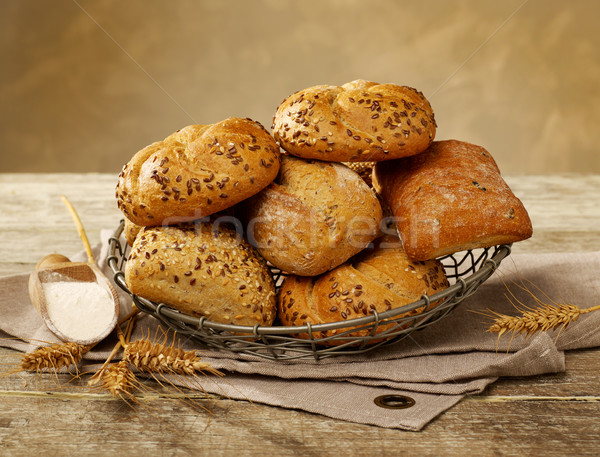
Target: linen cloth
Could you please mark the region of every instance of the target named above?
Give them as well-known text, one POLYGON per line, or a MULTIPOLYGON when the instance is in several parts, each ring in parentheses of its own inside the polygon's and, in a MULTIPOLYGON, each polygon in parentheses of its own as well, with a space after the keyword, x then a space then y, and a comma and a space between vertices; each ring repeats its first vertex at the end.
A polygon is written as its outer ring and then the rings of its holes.
MULTIPOLYGON (((527 376, 565 371, 564 350, 600 346, 600 311, 585 314, 562 331, 539 333, 529 338, 507 335, 500 337, 487 331, 491 322, 487 310, 505 314, 519 315, 513 304, 538 306, 530 291, 543 303, 570 303, 586 308, 597 304, 600 288, 600 252, 581 253, 514 254, 505 259, 498 271, 472 296, 468 298, 443 319, 393 345, 382 347, 360 355, 347 355, 316 361, 270 361, 258 357, 205 348, 181 338, 180 342, 185 349, 196 349, 203 360, 227 374, 223 379, 212 377, 186 386, 225 396, 281 407, 299 409, 351 422, 416 431, 468 395, 480 393, 500 376, 527 376), (374 398, 387 394, 408 396, 414 400, 414 406, 403 409, 388 409, 375 405, 374 398)), ((59 341, 46 327, 31 303, 27 292, 28 274, 0 277, 0 345, 26 352, 59 341)), ((107 357, 116 340, 112 335, 84 356, 84 364, 97 364, 107 357)), ((100 242, 94 249, 96 259, 109 278, 113 274, 106 265, 108 241, 113 231, 103 229, 100 242)), ((137 323, 132 339, 155 335, 159 322, 145 314, 137 323)), ((121 299, 121 317, 129 312, 132 300, 115 285, 121 299)), ((82 252, 71 257, 73 261, 86 260, 82 252)), ((187 384, 180 376, 172 382, 187 384)))

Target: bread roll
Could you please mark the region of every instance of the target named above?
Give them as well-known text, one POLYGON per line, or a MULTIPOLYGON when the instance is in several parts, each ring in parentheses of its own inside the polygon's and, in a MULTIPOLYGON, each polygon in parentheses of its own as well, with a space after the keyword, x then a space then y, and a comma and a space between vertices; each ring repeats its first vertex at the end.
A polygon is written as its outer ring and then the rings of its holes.
POLYGON ((532 233, 531 221, 522 203, 512 192, 501 176, 500 172, 492 156, 482 147, 459 141, 450 140, 435 142, 422 154, 384 164, 377 164, 374 171, 375 185, 392 211, 407 254, 415 260, 426 260, 465 250, 515 242, 530 237, 532 233))
POLYGON ((162 302, 190 316, 205 317, 211 321, 229 324, 252 326, 258 325, 271 325, 275 316, 275 287, 266 263, 244 239, 234 229, 214 223, 187 224, 182 226, 146 227, 136 238, 125 268, 125 282, 132 293, 156 302, 162 302))
POLYGON ((154 226, 164 224, 173 224, 198 219, 229 207, 257 193, 272 181, 277 174, 279 166, 279 148, 269 133, 257 122, 247 119, 231 118, 212 125, 190 125, 169 136, 165 140, 154 143, 139 151, 122 170, 116 190, 118 206, 128 219, 140 226, 154 226))
MULTIPOLYGON (((333 270, 316 278, 293 276, 287 277, 281 287, 278 298, 278 318, 284 326, 300 326, 309 323, 313 325, 347 320, 372 315, 374 310, 379 314, 417 301, 425 294, 430 295, 449 286, 441 263, 436 260, 421 262, 410 260, 403 250, 399 240, 388 236, 378 240, 375 249, 364 252, 333 270)), ((348 336, 355 337, 369 336, 372 329, 359 329, 348 336)), ((320 338, 333 336, 349 328, 324 332, 314 336, 320 338)), ((425 311, 422 307, 406 313, 401 317, 412 316, 425 311)), ((395 324, 380 324, 375 334, 380 333, 395 324)), ((307 333, 296 335, 301 338, 309 338, 307 333)), ((341 343, 350 340, 341 340, 336 343, 341 343)), ((432 303, 429 307, 434 307, 437 303, 432 303)))
POLYGON ((382 161, 416 154, 427 148, 435 136, 436 125, 432 108, 422 93, 410 87, 356 80, 340 87, 327 85, 314 86, 292 94, 281 103, 275 114, 272 127, 275 139, 289 153, 304 158, 343 162, 382 161))
POLYGON ((254 197, 245 202, 249 240, 268 261, 285 272, 307 276, 317 275, 336 267, 365 247, 377 236, 382 215, 380 204, 375 194, 357 174, 342 164, 317 161, 306 161, 290 156, 282 156, 281 170, 276 181, 254 197))
POLYGON ((123 233, 125 237, 126 241, 129 246, 133 246, 135 239, 140 231, 144 228, 143 227, 135 224, 125 217, 124 222, 123 233))
POLYGON ((347 163, 343 163, 358 174, 371 188, 372 186, 372 172, 376 162, 346 162, 347 163))

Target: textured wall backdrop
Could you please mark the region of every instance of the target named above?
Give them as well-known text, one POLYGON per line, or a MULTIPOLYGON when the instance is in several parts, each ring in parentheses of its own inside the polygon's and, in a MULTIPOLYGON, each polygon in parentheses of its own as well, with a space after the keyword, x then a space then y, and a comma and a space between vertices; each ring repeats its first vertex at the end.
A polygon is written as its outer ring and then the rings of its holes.
POLYGON ((212 123, 230 116, 252 117, 269 127, 276 107, 289 93, 317 84, 340 84, 357 78, 415 86, 431 100, 439 126, 437 139, 457 138, 487 147, 505 173, 600 172, 599 146, 600 134, 600 57, 600 2, 579 0, 435 0, 416 2, 384 0, 290 0, 224 1, 210 0, 166 1, 152 0, 4 0, 0 1, 0 171, 34 172, 87 171, 117 172, 138 149, 190 123, 212 123))

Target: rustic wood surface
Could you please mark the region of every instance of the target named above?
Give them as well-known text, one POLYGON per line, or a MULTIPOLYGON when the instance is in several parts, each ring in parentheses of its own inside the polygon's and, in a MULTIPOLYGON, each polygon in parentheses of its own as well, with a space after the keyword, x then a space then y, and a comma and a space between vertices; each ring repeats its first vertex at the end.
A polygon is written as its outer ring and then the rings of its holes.
MULTIPOLYGON (((100 456, 113 454, 171 456, 195 455, 230 456, 300 455, 307 456, 418 455, 427 456, 471 454, 481 456, 511 455, 520 456, 598 456, 600 447, 596 426, 600 411, 600 349, 567 352, 565 373, 523 378, 500 379, 482 394, 468 397, 433 421, 422 432, 408 432, 343 422, 304 412, 218 398, 206 399, 194 393, 195 407, 191 407, 169 392, 147 394, 139 397, 140 406, 133 409, 103 393, 90 393, 75 382, 65 384, 68 375, 41 378, 23 373, 0 376, 0 456, 69 456, 73 455, 100 456)), ((78 210, 91 242, 97 242, 100 228, 114 228, 121 217, 114 203, 115 176, 100 174, 0 174, 0 275, 29 272, 41 256, 54 251, 68 255, 81 250, 81 243, 59 195, 65 194, 78 210)), ((507 181, 529 210, 536 232, 532 239, 515 245, 514 252, 590 251, 600 249, 600 175, 552 175, 548 176, 508 176, 507 181)), ((19 353, 0 348, 0 370, 5 373, 18 362, 19 353)))

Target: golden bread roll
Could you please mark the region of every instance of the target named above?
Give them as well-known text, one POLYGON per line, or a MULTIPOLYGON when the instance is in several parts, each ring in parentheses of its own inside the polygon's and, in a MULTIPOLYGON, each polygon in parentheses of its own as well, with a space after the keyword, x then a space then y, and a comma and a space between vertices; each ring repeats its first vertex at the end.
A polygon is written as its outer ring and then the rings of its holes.
POLYGON ((125 266, 125 282, 132 293, 150 300, 164 303, 190 316, 205 317, 211 321, 228 324, 252 326, 257 325, 271 325, 275 316, 275 287, 266 263, 246 241, 234 229, 221 224, 215 221, 177 226, 145 227, 136 238, 125 266))
POLYGON ((119 177, 116 193, 118 206, 127 218, 138 225, 145 226, 172 224, 198 219, 229 207, 257 193, 271 182, 277 174, 279 166, 279 148, 269 133, 257 122, 247 119, 231 118, 212 125, 190 125, 172 134, 162 141, 151 144, 137 153, 124 167, 119 177))
POLYGON ((123 233, 125 237, 126 241, 129 246, 133 246, 135 239, 140 231, 144 228, 143 227, 135 224, 125 217, 124 222, 123 233))
POLYGON ((357 80, 340 86, 319 85, 294 93, 281 103, 274 116, 272 129, 276 140, 289 153, 302 158, 344 162, 381 161, 413 155, 425 150, 435 137, 436 125, 432 108, 422 93, 411 87, 357 80))
POLYGON ((261 192, 244 203, 248 225, 248 238, 265 259, 285 272, 306 276, 315 276, 336 267, 367 246, 378 235, 382 214, 381 206, 373 190, 354 172, 342 164, 318 161, 307 161, 291 156, 282 156, 280 172, 276 180, 261 192))
MULTIPOLYGON (((381 313, 418 301, 424 294, 431 295, 449 286, 441 263, 436 260, 421 262, 411 260, 403 250, 398 239, 389 236, 378 239, 375 248, 364 252, 333 270, 314 278, 290 276, 285 279, 279 292, 277 314, 283 326, 301 326, 307 323, 314 325, 348 320, 372 315, 374 311, 381 313)), ((318 338, 326 338, 348 330, 344 329, 332 330, 315 335, 318 338)), ((364 337, 371 334, 372 328, 365 328, 352 333, 350 337, 364 337)), ((425 311, 422 307, 403 314, 401 317, 413 316, 425 311)), ((379 324, 376 334, 381 333, 393 324, 379 324)), ((305 339, 309 338, 308 333, 296 335, 305 339)), ((338 344, 350 340, 339 340, 338 344)), ((431 303, 430 308, 434 307, 437 303, 431 303)))
POLYGON ((358 173, 361 178, 372 188, 372 172, 376 162, 345 162, 344 164, 357 173, 358 173))
POLYGON ((395 216, 397 227, 407 253, 413 259, 426 260, 465 250, 515 242, 529 238, 532 234, 532 226, 528 214, 521 201, 516 197, 503 179, 497 166, 490 153, 480 146, 454 140, 434 142, 425 152, 418 155, 374 166, 374 184, 395 216))

